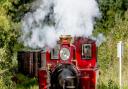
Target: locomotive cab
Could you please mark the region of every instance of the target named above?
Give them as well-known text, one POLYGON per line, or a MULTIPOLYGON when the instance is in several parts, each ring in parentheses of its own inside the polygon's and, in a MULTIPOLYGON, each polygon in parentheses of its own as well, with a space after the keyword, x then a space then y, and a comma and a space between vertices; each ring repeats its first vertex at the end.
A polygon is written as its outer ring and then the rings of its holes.
POLYGON ((79 75, 80 80, 80 84, 81 88, 79 89, 96 89, 97 76, 98 72, 97 63, 97 56, 96 45, 95 41, 87 38, 77 37, 79 38, 75 38, 74 44, 76 48, 75 52, 76 60, 77 63, 76 66, 80 73, 80 77, 79 75))
POLYGON ((97 71, 96 50, 96 46, 95 41, 92 40, 87 38, 79 37, 72 38, 71 36, 62 36, 61 35, 60 40, 56 46, 52 49, 47 49, 46 52, 46 58, 43 60, 46 60, 46 63, 44 67, 39 69, 38 75, 39 83, 39 89, 96 89, 96 77, 97 71))

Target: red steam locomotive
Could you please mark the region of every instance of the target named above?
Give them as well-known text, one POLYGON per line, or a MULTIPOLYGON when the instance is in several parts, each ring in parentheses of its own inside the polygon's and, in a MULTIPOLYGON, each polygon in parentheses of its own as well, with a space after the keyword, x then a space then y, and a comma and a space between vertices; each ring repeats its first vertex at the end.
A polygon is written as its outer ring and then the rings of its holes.
POLYGON ((76 37, 72 38, 71 36, 61 36, 59 41, 55 48, 51 49, 46 49, 46 52, 43 53, 43 64, 41 68, 39 68, 38 73, 38 75, 39 89, 96 89, 97 77, 98 72, 97 63, 97 57, 96 42, 93 40, 86 38, 80 37, 76 37))

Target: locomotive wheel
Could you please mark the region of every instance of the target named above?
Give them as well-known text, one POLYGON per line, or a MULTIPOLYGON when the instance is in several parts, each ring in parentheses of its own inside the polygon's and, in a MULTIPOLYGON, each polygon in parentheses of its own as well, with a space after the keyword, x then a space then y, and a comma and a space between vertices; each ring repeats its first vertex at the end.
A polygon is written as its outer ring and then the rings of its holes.
POLYGON ((72 65, 68 64, 63 64, 57 67, 56 68, 52 74, 51 75, 51 89, 78 89, 78 78, 77 74, 79 74, 77 72, 72 65))

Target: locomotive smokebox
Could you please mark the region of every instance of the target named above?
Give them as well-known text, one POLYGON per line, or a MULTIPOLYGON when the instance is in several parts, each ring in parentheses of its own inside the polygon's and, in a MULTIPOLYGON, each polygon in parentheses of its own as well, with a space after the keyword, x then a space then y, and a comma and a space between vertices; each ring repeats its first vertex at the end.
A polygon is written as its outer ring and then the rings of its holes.
POLYGON ((63 44, 70 44, 72 40, 72 39, 71 35, 61 35, 60 38, 60 43, 63 44))
POLYGON ((52 85, 51 89, 78 89, 78 85, 79 81, 78 76, 78 72, 72 65, 68 64, 63 64, 61 65, 56 67, 56 68, 53 72, 52 74, 51 72, 51 87, 52 85))

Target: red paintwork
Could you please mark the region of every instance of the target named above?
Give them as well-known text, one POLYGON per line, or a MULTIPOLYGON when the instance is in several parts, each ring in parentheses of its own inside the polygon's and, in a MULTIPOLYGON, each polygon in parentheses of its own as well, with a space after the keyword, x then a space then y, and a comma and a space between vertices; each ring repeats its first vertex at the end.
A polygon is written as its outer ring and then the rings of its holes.
POLYGON ((46 69, 42 68, 44 69, 39 69, 38 74, 38 79, 39 85, 39 89, 47 89, 47 74, 46 69))
MULTIPOLYGON (((59 55, 58 53, 59 59, 56 60, 52 59, 51 61, 50 56, 50 51, 51 50, 47 49, 46 56, 46 67, 45 69, 47 69, 51 71, 54 71, 56 66, 57 65, 61 63, 64 63, 73 64, 77 67, 76 68, 79 72, 79 76, 80 84, 81 88, 79 89, 96 89, 96 78, 97 70, 96 66, 97 68, 96 53, 97 55, 96 50, 96 46, 95 41, 85 38, 77 37, 78 38, 74 38, 74 43, 70 44, 65 44, 67 43, 61 44, 60 45, 60 49, 64 47, 68 48, 69 49, 71 54, 70 53, 70 57, 69 60, 65 61, 61 60, 59 55), (92 46, 92 59, 90 60, 83 60, 81 57, 82 44, 86 44, 84 43, 91 44, 92 46)), ((46 89, 47 85, 46 81, 48 77, 46 77, 47 73, 46 70, 45 70, 41 69, 43 70, 39 70, 39 78, 38 76, 39 80, 39 89, 46 89)))
POLYGON ((96 46, 95 41, 85 38, 75 38, 75 40, 74 44, 76 48, 76 57, 78 65, 78 68, 81 68, 79 69, 84 68, 88 68, 89 66, 89 68, 93 67, 93 69, 96 65, 96 46), (88 44, 92 44, 92 59, 90 60, 82 60, 81 56, 82 52, 81 54, 82 50, 82 48, 81 48, 83 43, 84 45, 85 43, 88 44))

